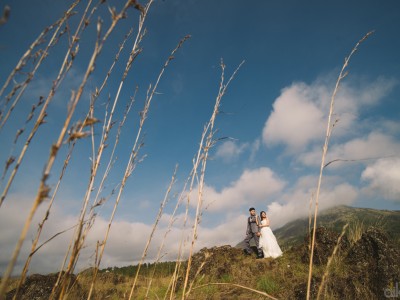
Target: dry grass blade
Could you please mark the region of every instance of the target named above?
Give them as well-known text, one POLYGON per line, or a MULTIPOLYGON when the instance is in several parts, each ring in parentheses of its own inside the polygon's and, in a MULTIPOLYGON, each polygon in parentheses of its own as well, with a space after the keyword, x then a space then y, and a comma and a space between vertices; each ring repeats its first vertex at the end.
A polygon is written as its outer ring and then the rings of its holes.
POLYGON ((6 173, 10 166, 14 163, 16 158, 14 156, 10 156, 7 160, 6 163, 3 173, 2 178, 1 176, 0 184, 1 184, 4 178, 6 173))
MULTIPOLYGON (((72 115, 79 101, 88 78, 94 70, 96 61, 103 48, 104 45, 107 39, 119 21, 124 18, 126 11, 130 6, 128 1, 118 14, 113 19, 107 31, 102 38, 100 37, 101 29, 101 23, 97 22, 97 34, 98 38, 91 58, 82 82, 76 94, 73 98, 70 104, 68 114, 58 141, 58 144, 65 134, 65 131, 72 117, 72 115)), ((92 188, 93 182, 96 172, 92 170, 90 183, 86 193, 82 211, 80 218, 80 224, 76 230, 75 241, 67 268, 64 274, 66 280, 62 280, 61 289, 61 296, 65 294, 68 283, 68 276, 72 273, 77 261, 82 244, 82 240, 83 216, 84 216, 92 188)), ((97 168, 101 154, 100 157, 96 157, 96 162, 93 167, 97 168)), ((106 146, 102 143, 102 150, 106 146)))
POLYGON ((137 89, 136 88, 135 93, 135 94, 131 99, 125 110, 123 117, 118 127, 118 128, 113 148, 111 152, 110 158, 98 188, 97 193, 94 199, 93 203, 98 203, 98 201, 101 191, 103 190, 104 184, 111 169, 113 165, 115 152, 119 141, 122 128, 125 123, 126 120, 132 106, 135 101, 136 93, 137 93, 137 89))
POLYGON ((348 226, 348 223, 344 225, 340 236, 339 237, 332 253, 328 260, 325 271, 322 278, 319 288, 317 296, 317 300, 320 299, 325 283, 329 275, 329 269, 332 262, 339 248, 341 240, 343 237, 345 233, 348 226))
MULTIPOLYGON (((46 212, 41 222, 39 223, 37 232, 35 237, 33 240, 31 248, 31 253, 28 257, 26 261, 23 269, 20 276, 20 280, 14 298, 18 298, 19 291, 25 279, 32 257, 39 249, 43 244, 41 246, 37 247, 38 242, 45 223, 48 219, 53 204, 59 188, 72 154, 73 146, 68 150, 69 151, 65 160, 64 161, 63 167, 57 183, 54 190, 50 201, 49 202, 46 212)), ((72 227, 73 228, 76 226, 72 227)))
MULTIPOLYGON (((43 198, 46 194, 48 189, 46 182, 55 161, 59 148, 60 148, 75 109, 80 99, 87 81, 91 73, 93 72, 95 63, 108 37, 114 29, 118 21, 124 17, 126 10, 129 6, 130 1, 128 1, 122 10, 117 19, 113 21, 105 35, 101 40, 97 42, 92 56, 82 81, 76 93, 74 93, 68 113, 56 143, 52 147, 51 152, 45 167, 37 194, 29 213, 19 239, 16 246, 11 259, 4 274, 0 287, 0 298, 4 295, 6 286, 19 254, 34 215, 37 209, 43 200, 43 198)), ((33 138, 34 134, 44 118, 46 109, 49 101, 52 97, 58 84, 57 80, 53 83, 53 87, 48 98, 45 103, 41 113, 33 129, 29 138, 33 138)), ((67 64, 68 57, 65 59, 59 75, 58 80, 62 77, 62 71, 67 64)), ((27 147, 25 144, 24 150, 21 152, 20 159, 21 161, 27 147)), ((6 192, 3 192, 0 203, 5 199, 6 192)), ((6 188, 7 192, 11 185, 10 181, 6 188)), ((17 170, 20 162, 19 162, 13 170, 17 170)), ((82 18, 80 24, 84 24, 84 18, 82 18)), ((71 45, 67 52, 69 54, 71 50, 71 45)))
MULTIPOLYGON (((65 77, 66 74, 69 70, 73 63, 68 63, 68 59, 73 47, 77 41, 77 39, 74 39, 74 43, 70 44, 65 56, 63 62, 56 79, 53 83, 49 93, 45 101, 37 119, 20 153, 15 166, 12 171, 7 183, 4 189, 0 198, 0 207, 5 199, 16 175, 19 167, 21 163, 32 140, 36 134, 40 126, 45 123, 45 119, 47 115, 46 111, 55 94, 58 87, 65 77)), ((81 21, 77 28, 75 36, 79 36, 83 22, 86 13, 92 1, 90 0, 86 9, 85 13, 81 19, 81 21)), ((64 16, 62 20, 65 20, 70 15, 72 10, 75 6, 71 6, 71 7, 64 16)), ((56 154, 60 146, 55 146, 52 150, 52 156, 56 154)), ((62 138, 64 137, 66 128, 67 128, 69 123, 69 119, 67 117, 68 123, 64 127, 62 131, 62 138)), ((62 139, 58 141, 61 144, 62 139)), ((79 4, 79 1, 75 2, 79 4)))
POLYGON ((372 31, 366 34, 355 46, 352 50, 348 57, 346 57, 343 65, 337 80, 333 93, 331 97, 330 108, 328 118, 325 141, 323 148, 320 170, 315 199, 314 221, 311 247, 310 256, 310 260, 308 280, 307 287, 307 293, 306 300, 310 299, 310 293, 312 273, 314 249, 315 241, 317 220, 318 206, 319 197, 323 171, 325 164, 325 160, 328 148, 329 143, 333 128, 331 119, 334 111, 334 106, 336 95, 339 89, 340 84, 342 79, 346 77, 347 73, 347 68, 350 60, 353 54, 358 50, 358 46, 374 32, 372 31))
POLYGON ((394 155, 390 155, 379 157, 364 158, 360 159, 335 159, 329 162, 324 165, 324 168, 328 167, 330 164, 338 162, 353 162, 364 161, 377 160, 381 159, 386 158, 398 157, 398 155, 392 154, 394 155))
POLYGON ((198 276, 202 270, 208 259, 210 258, 211 254, 207 252, 205 252, 204 259, 198 268, 190 284, 189 285, 188 291, 186 293, 185 297, 187 297, 189 296, 191 292, 195 281, 198 276))
MULTIPOLYGON (((310 234, 311 230, 312 216, 312 207, 314 195, 314 193, 312 193, 312 194, 309 201, 309 223, 308 228, 307 235, 310 234)), ((310 238, 309 249, 311 248, 311 240, 310 238)))
MULTIPOLYGON (((67 167, 73 151, 75 144, 75 140, 71 145, 63 166, 60 176, 54 191, 50 202, 49 203, 48 208, 42 221, 39 225, 38 231, 36 236, 33 242, 31 252, 33 254, 28 257, 21 275, 21 279, 18 288, 19 289, 21 285, 25 278, 32 255, 38 250, 36 247, 44 224, 48 218, 49 214, 62 179, 67 167)), ((100 94, 101 91, 104 87, 106 83, 108 78, 112 72, 114 66, 127 39, 132 31, 132 30, 126 35, 124 40, 114 61, 110 69, 107 74, 107 76, 102 85, 100 89, 96 89, 96 93, 94 97, 93 103, 100 94)), ((80 127, 80 131, 86 124, 91 126, 98 122, 98 119, 86 117, 84 124, 80 127)), ((19 294, 17 289, 16 296, 19 294)), ((97 194, 96 199, 99 198, 97 194)), ((124 119, 127 117, 124 115, 124 119)), ((41 104, 39 102, 38 106, 41 104)), ((103 181, 101 185, 102 187, 103 181)))
POLYGON ((51 47, 55 46, 59 39, 66 31, 62 31, 59 33, 62 25, 68 21, 69 17, 73 15, 72 10, 79 2, 78 0, 77 2, 73 3, 69 9, 65 12, 63 17, 57 22, 54 24, 58 24, 58 25, 50 40, 44 50, 40 51, 40 55, 39 59, 36 63, 32 71, 28 73, 27 78, 24 83, 16 85, 6 98, 4 106, 9 102, 18 89, 21 89, 10 107, 5 115, 2 119, 0 125, 0 132, 3 127, 9 118, 15 107, 21 98, 29 84, 33 79, 35 74, 41 65, 45 58, 49 55, 49 51, 51 47))
MULTIPOLYGON (((162 241, 157 254, 155 262, 156 263, 154 267, 153 272, 150 278, 145 297, 147 297, 150 290, 150 288, 152 284, 152 280, 154 277, 157 264, 159 261, 161 257, 161 253, 163 249, 166 238, 172 227, 175 221, 175 216, 178 209, 181 204, 181 203, 184 198, 184 194, 186 190, 187 185, 190 179, 190 175, 186 181, 182 190, 182 191, 179 196, 172 214, 171 215, 169 222, 162 241)), ((175 276, 178 269, 177 268, 178 263, 176 263, 174 273, 171 279, 170 284, 166 292, 165 296, 165 298, 168 293, 169 289, 174 283, 176 276, 175 276)), ((178 257, 178 262, 180 258, 181 257, 178 257)))
MULTIPOLYGON (((97 170, 102 156, 103 151, 106 147, 109 133, 113 125, 113 117, 116 104, 118 97, 115 97, 113 108, 107 122, 107 108, 103 129, 102 138, 96 155, 95 155, 93 135, 92 136, 93 154, 91 176, 83 204, 82 213, 78 221, 80 225, 76 233, 75 245, 73 248, 73 254, 79 252, 88 233, 92 225, 88 223, 87 228, 83 229, 84 222, 83 222, 91 193, 94 181, 97 174, 97 170)), ((96 90, 91 101, 91 106, 88 115, 83 123, 80 127, 78 132, 81 132, 85 126, 90 124, 92 132, 93 134, 93 124, 97 123, 97 119, 91 116, 93 115, 94 103, 97 99, 106 85, 124 46, 126 42, 132 33, 132 29, 126 34, 122 43, 119 48, 118 52, 109 70, 100 87, 101 88, 96 88, 96 90)), ((94 220, 95 217, 94 210, 100 204, 97 200, 112 166, 112 162, 114 153, 119 140, 120 132, 131 107, 134 101, 134 96, 130 102, 127 109, 124 114, 123 120, 120 124, 112 153, 106 170, 104 174, 97 193, 89 212, 89 218, 94 220)), ((73 255, 75 262, 70 263, 68 267, 73 267, 76 263, 78 256, 77 254, 73 255)), ((66 254, 66 259, 69 255, 69 249, 66 254)))
POLYGON ((213 285, 225 286, 229 286, 236 287, 251 291, 258 294, 274 300, 278 300, 278 299, 264 292, 241 285, 232 283, 209 283, 201 285, 194 287, 193 290, 202 288, 203 287, 213 285))
POLYGON ((190 271, 195 242, 197 239, 197 231, 201 216, 202 208, 204 181, 206 167, 209 151, 213 144, 214 125, 215 123, 216 117, 218 114, 221 100, 225 93, 227 88, 234 77, 244 62, 243 60, 233 73, 227 82, 225 84, 224 76, 224 72, 225 66, 221 59, 221 78, 219 90, 214 107, 212 115, 204 130, 196 162, 195 163, 196 167, 194 168, 194 172, 193 176, 196 177, 197 175, 197 167, 201 161, 200 179, 198 185, 198 196, 196 210, 195 221, 193 229, 192 234, 186 273, 183 289, 182 298, 183 300, 186 294, 186 289, 188 285, 189 273, 190 271), (203 145, 204 138, 206 138, 204 146, 203 145))
MULTIPOLYGON (((182 261, 182 254, 184 247, 184 241, 185 231, 188 215, 189 205, 190 193, 186 194, 187 186, 191 181, 190 187, 190 191, 192 189, 193 175, 197 166, 195 163, 186 181, 178 200, 176 207, 175 206, 174 215, 176 212, 178 207, 184 198, 186 197, 188 201, 186 203, 185 211, 184 220, 182 228, 182 235, 180 241, 174 272, 170 280, 170 282, 164 297, 165 300, 167 297, 170 290, 170 299, 172 299, 174 294, 175 288, 177 282, 180 269, 182 261)), ((171 221, 169 226, 172 226, 172 216, 171 221)))
MULTIPOLYGON (((126 168, 118 193, 111 215, 110 219, 100 251, 98 259, 100 264, 108 238, 109 232, 121 197, 121 196, 128 178, 131 174, 135 166, 137 158, 139 151, 143 144, 138 142, 140 141, 142 129, 148 112, 150 107, 151 101, 155 92, 159 82, 165 70, 169 63, 169 60, 167 60, 162 69, 157 79, 156 83, 151 91, 148 95, 144 105, 143 113, 141 115, 140 123, 138 131, 136 137, 126 168)), ((141 22, 144 22, 145 17, 152 2, 151 0, 146 7, 146 14, 141 18, 141 22)), ((181 46, 181 42, 178 47, 174 49, 173 53, 181 46)))
POLYGON ((177 169, 177 166, 176 166, 172 177, 163 200, 160 206, 159 211, 157 215, 155 223, 154 222, 153 227, 147 242, 140 261, 139 261, 133 284, 132 285, 129 297, 129 299, 131 299, 137 282, 141 267, 145 258, 146 258, 148 249, 153 237, 158 224, 161 218, 163 211, 164 208, 167 202, 169 195, 170 192, 175 181, 177 169))
MULTIPOLYGON (((65 13, 64 16, 48 27, 43 30, 20 59, 16 66, 12 71, 0 91, 0 97, 2 96, 5 90, 13 79, 17 72, 21 71, 26 64, 28 59, 32 56, 32 51, 41 43, 43 39, 49 31, 51 31, 54 27, 58 25, 61 26, 65 19, 65 13)), ((73 3, 70 8, 66 13, 70 14, 75 7, 77 6, 80 1, 81 0, 78 0, 73 3)), ((3 108, 0 112, 0 117, 2 114, 3 108)), ((8 103, 4 103, 3 106, 4 106, 8 103)))
MULTIPOLYGON (((89 226, 83 231, 83 221, 88 205, 89 200, 93 186, 95 177, 99 166, 103 151, 106 147, 106 141, 107 141, 109 132, 113 124, 113 117, 117 103, 119 98, 119 94, 122 88, 123 81, 122 79, 117 94, 114 100, 110 115, 108 121, 105 125, 100 145, 96 156, 94 153, 94 141, 92 141, 93 147, 93 162, 91 176, 83 204, 82 212, 79 219, 80 225, 76 231, 74 246, 66 272, 67 276, 72 272, 79 256, 79 253, 84 241, 85 237, 91 227, 89 226)), ((145 18, 141 17, 139 24, 139 29, 136 40, 132 49, 136 49, 139 47, 137 43, 141 41, 141 31, 145 18)), ((102 243, 98 260, 100 264, 104 248, 105 243, 102 243)), ((121 19, 122 12, 116 17, 114 16, 113 20, 121 19)), ((127 72, 130 68, 132 63, 128 63, 125 72, 127 72)), ((101 88, 102 89, 109 76, 109 72, 101 88)), ((112 159, 111 157, 106 173, 108 172, 112 159)), ((131 32, 125 36, 125 41, 130 36, 131 32)), ((95 206, 92 206, 90 213, 91 215, 95 206)), ((67 281, 63 281, 64 287, 67 283, 67 281)), ((99 92, 96 91, 95 97, 97 97, 99 92)), ((119 47, 121 52, 123 44, 119 47)), ((125 7, 129 7, 129 3, 127 3, 125 7)), ((88 298, 90 299, 91 295, 90 291, 88 298)), ((131 61, 132 54, 128 60, 131 61)), ((120 52, 119 52, 116 58, 118 58, 120 52)), ((118 141, 117 139, 114 150, 118 141)), ((115 60, 113 66, 115 65, 115 60)))

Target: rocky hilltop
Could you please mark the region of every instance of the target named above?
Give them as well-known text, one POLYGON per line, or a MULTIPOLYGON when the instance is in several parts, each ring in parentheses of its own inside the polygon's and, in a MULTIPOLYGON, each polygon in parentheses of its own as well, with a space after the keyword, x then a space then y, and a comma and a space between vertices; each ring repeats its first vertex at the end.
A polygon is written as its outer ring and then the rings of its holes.
MULTIPOLYGON (((258 259, 244 255, 242 249, 229 246, 203 248, 193 256, 192 267, 189 277, 190 282, 194 282, 188 299, 268 299, 267 295, 277 299, 305 299, 306 295, 309 261, 309 236, 301 244, 285 251, 283 256, 276 259, 258 259)), ((320 291, 325 298, 334 299, 383 299, 386 292, 390 291, 400 280, 400 253, 397 246, 384 231, 378 228, 371 227, 363 233, 357 241, 351 242, 346 235, 337 243, 340 234, 320 226, 317 230, 314 258, 314 266, 311 289, 312 299, 316 299, 324 275, 325 279, 324 288, 320 291), (327 264, 335 247, 339 248, 328 269, 327 264)), ((56 278, 56 274, 48 275, 33 275, 28 277, 22 288, 21 300, 36 299, 48 299, 56 278)), ((131 278, 109 272, 102 273, 99 279, 102 283, 96 292, 96 299, 123 299, 127 295, 120 291, 122 286, 126 286, 131 278)), ((86 272, 77 276, 73 289, 73 299, 83 299, 87 296, 88 282, 90 278, 90 272, 86 272)), ((176 290, 178 295, 181 291, 183 278, 179 278, 176 290)), ((16 290, 10 290, 6 299, 12 299, 16 290)), ((148 299, 156 299, 160 296, 152 295, 148 299)))
MULTIPOLYGON (((396 223, 399 212, 380 211, 373 219, 370 215, 374 210, 355 209, 340 207, 323 213, 316 231, 316 239, 313 258, 313 268, 311 286, 311 299, 316 299, 319 292, 322 299, 384 299, 389 295, 395 295, 400 278, 400 244, 395 231, 400 222, 396 223), (339 242, 343 221, 351 224, 339 242), (379 216, 386 214, 385 219, 379 216), (335 249, 336 254, 331 256, 335 249)), ((258 259, 254 256, 245 256, 240 246, 233 247, 229 245, 202 249, 193 255, 189 278, 189 292, 187 299, 306 299, 310 254, 310 235, 304 234, 304 227, 298 235, 294 235, 295 221, 281 228, 280 234, 286 231, 287 235, 278 237, 279 244, 286 244, 282 247, 284 254, 276 259, 258 259)), ((101 271, 98 276, 94 299, 127 299, 137 265, 120 268, 109 268, 101 271)), ((161 299, 169 292, 169 283, 175 268, 175 262, 166 262, 157 265, 151 291, 146 298, 145 292, 155 264, 148 264, 141 271, 135 299, 161 299)), ((39 275, 35 274, 28 277, 21 289, 20 300, 48 299, 59 274, 39 275)), ((73 277, 68 299, 87 299, 93 270, 89 269, 73 277)), ((186 267, 184 262, 178 275, 176 287, 174 291, 176 298, 181 298, 186 267)), ((6 299, 12 299, 15 294, 16 279, 10 285, 6 299)))

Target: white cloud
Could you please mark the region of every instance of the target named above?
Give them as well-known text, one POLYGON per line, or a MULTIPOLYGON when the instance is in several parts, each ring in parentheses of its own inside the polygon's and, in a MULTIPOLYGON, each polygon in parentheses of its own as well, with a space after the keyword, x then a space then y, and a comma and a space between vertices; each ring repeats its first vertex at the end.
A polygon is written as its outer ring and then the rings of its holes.
MULTIPOLYGON (((307 85, 304 83, 296 83, 289 87, 282 90, 281 94, 275 101, 273 105, 273 109, 263 128, 262 135, 263 143, 268 146, 282 144, 287 147, 286 150, 291 153, 304 149, 315 141, 324 141, 330 102, 333 88, 321 80, 316 80, 313 84, 307 85)), ((332 122, 337 121, 334 132, 335 136, 351 136, 357 133, 362 124, 356 123, 360 111, 369 106, 379 103, 393 88, 398 82, 392 79, 378 78, 376 81, 367 83, 363 82, 357 86, 342 83, 335 100, 333 118, 332 122)))
POLYGON ((396 201, 400 201, 400 158, 390 158, 386 159, 381 159, 370 165, 362 172, 361 178, 369 183, 369 185, 367 188, 367 192, 380 196, 384 198, 396 201))
MULTIPOLYGON (((101 267, 124 266, 137 264, 140 260, 154 225, 121 220, 114 220, 110 232, 102 260, 101 267)), ((10 195, 9 199, 0 210, 0 227, 8 229, 0 231, 0 243, 2 247, 0 254, 0 274, 5 271, 26 218, 27 210, 32 199, 23 195, 10 195)), ((198 228, 198 238, 195 243, 195 252, 204 247, 211 247, 219 245, 235 245, 243 239, 246 227, 246 216, 242 214, 228 219, 224 214, 219 221, 219 225, 212 227, 203 227, 201 223, 198 228)), ((34 255, 29 268, 29 274, 39 273, 44 274, 58 271, 63 260, 74 231, 71 229, 55 238, 44 246, 34 255)), ((176 260, 183 236, 183 258, 187 257, 191 241, 194 217, 188 215, 186 229, 182 232, 185 214, 175 215, 173 225, 166 236, 163 251, 161 252, 162 260, 176 260)), ((94 265, 94 256, 97 242, 103 240, 108 226, 108 219, 98 216, 86 239, 84 248, 81 250, 79 260, 75 271, 79 272, 94 265)), ((58 208, 54 206, 40 239, 39 245, 61 231, 74 226, 78 216, 66 215, 58 208)), ((19 274, 30 251, 31 241, 36 234, 37 226, 46 208, 46 203, 42 204, 33 221, 14 270, 14 274, 19 274)), ((158 251, 171 219, 171 215, 165 214, 161 219, 158 227, 153 236, 145 261, 154 263, 158 251)))
MULTIPOLYGON (((112 224, 101 267, 114 266, 124 266, 137 263, 140 259, 153 226, 144 223, 115 220, 112 224)), ((0 209, 0 227, 4 230, 0 231, 0 244, 2 245, 0 253, 0 274, 4 272, 9 262, 18 238, 24 225, 31 199, 23 195, 11 195, 0 209)), ((66 232, 57 236, 53 240, 46 244, 33 256, 29 270, 30 274, 37 273, 45 274, 58 271, 70 242, 75 229, 71 229, 66 232)), ((81 271, 93 265, 97 241, 103 241, 108 223, 108 219, 98 216, 86 239, 85 245, 81 252, 76 271, 81 271)), ((77 216, 65 215, 61 209, 54 206, 45 225, 38 246, 58 233, 74 226, 77 220, 77 216)), ((37 225, 43 216, 46 206, 46 202, 44 202, 35 216, 28 233, 14 270, 14 274, 20 273, 31 248, 31 242, 36 235, 37 225)), ((182 234, 182 224, 183 216, 180 215, 168 235, 162 255, 164 259, 176 259, 182 234)), ((166 215, 155 233, 147 254, 147 260, 154 261, 160 244, 164 236, 170 217, 166 215)), ((187 228, 191 228, 191 219, 189 219, 187 228)))
POLYGON ((225 162, 229 162, 235 159, 246 150, 249 146, 247 143, 241 144, 236 143, 238 142, 230 141, 230 140, 221 144, 218 148, 215 155, 216 158, 220 158, 225 162))
POLYGON ((240 214, 227 219, 219 225, 214 228, 199 227, 199 240, 197 246, 198 250, 204 247, 210 247, 228 245, 235 246, 245 238, 245 234, 247 225, 247 219, 248 215, 240 214))
MULTIPOLYGON (((34 199, 26 195, 20 194, 17 195, 13 194, 8 197, 0 209, 0 228, 2 228, 0 235, 0 243, 2 246, 0 253, 0 271, 4 272, 14 250, 17 241, 21 234, 22 229, 34 199)), ((63 249, 59 242, 60 238, 56 238, 52 244, 51 249, 52 255, 47 255, 49 251, 49 244, 44 246, 39 250, 40 256, 34 255, 30 268, 30 272, 39 272, 52 270, 53 271, 60 266, 61 263, 55 264, 54 256, 63 256, 67 247, 63 249)), ((31 242, 36 235, 37 225, 43 217, 48 202, 44 202, 39 208, 34 217, 20 253, 20 259, 17 263, 15 270, 17 272, 21 271, 23 265, 30 251, 31 242)), ((68 228, 73 224, 69 218, 65 216, 56 214, 53 211, 49 216, 49 220, 44 229, 40 240, 39 245, 57 233, 68 228)), ((68 231, 67 233, 60 235, 61 239, 69 240, 72 231, 68 231)))
POLYGON ((309 141, 320 137, 323 133, 323 113, 312 100, 317 96, 312 94, 316 92, 304 84, 295 84, 290 87, 283 90, 281 94, 274 103, 272 112, 265 124, 262 135, 263 141, 265 145, 284 144, 293 149, 298 149, 304 147, 309 141))
POLYGON ((380 77, 373 82, 364 84, 358 89, 356 90, 360 92, 356 94, 351 98, 359 100, 360 105, 373 105, 377 103, 385 96, 390 93, 395 86, 399 83, 397 79, 380 77))
MULTIPOLYGON (((326 161, 326 163, 339 159, 342 160, 359 160, 360 163, 367 163, 368 159, 376 159, 395 155, 400 152, 400 143, 393 138, 393 137, 377 131, 374 131, 363 137, 350 140, 345 143, 332 145, 328 150, 326 161)), ((298 158, 298 161, 307 166, 319 166, 321 162, 322 150, 316 146, 312 151, 301 154, 298 158)), ((332 168, 341 166, 342 162, 334 162, 328 168, 332 168)))
MULTIPOLYGON (((224 211, 222 210, 237 208, 243 206, 250 206, 265 202, 268 197, 281 191, 285 185, 285 182, 276 176, 269 168, 262 167, 254 170, 245 170, 238 180, 232 183, 229 187, 223 188, 220 192, 216 191, 213 187, 205 186, 203 192, 204 206, 211 211, 224 211)), ((192 198, 195 197, 195 192, 192 198)))

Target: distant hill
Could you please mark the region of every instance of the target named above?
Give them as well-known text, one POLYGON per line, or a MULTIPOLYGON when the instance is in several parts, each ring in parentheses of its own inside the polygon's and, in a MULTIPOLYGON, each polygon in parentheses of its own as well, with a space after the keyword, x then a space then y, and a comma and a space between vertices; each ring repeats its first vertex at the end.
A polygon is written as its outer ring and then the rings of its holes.
MULTIPOLYGON (((341 232, 344 225, 347 223, 349 224, 349 229, 360 228, 366 229, 371 226, 379 227, 387 233, 396 243, 400 243, 400 211, 384 210, 380 210, 368 208, 361 208, 346 206, 338 206, 319 212, 317 218, 317 227, 323 226, 337 232, 341 232)), ((309 226, 309 220, 308 217, 290 222, 278 229, 273 231, 281 245, 289 246, 300 243, 302 242, 307 234, 309 226)), ((312 229, 313 220, 311 221, 311 227, 312 229)))

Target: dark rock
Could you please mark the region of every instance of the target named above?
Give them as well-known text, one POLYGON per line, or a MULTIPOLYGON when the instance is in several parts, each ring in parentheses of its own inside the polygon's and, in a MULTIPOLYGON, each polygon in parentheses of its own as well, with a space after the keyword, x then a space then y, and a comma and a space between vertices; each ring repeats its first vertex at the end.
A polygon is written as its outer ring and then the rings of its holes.
MULTIPOLYGON (((303 283, 299 284, 294 287, 294 299, 302 300, 306 299, 307 295, 307 281, 303 283)), ((315 299, 317 295, 319 286, 321 281, 321 278, 313 277, 311 278, 310 293, 311 299, 315 299)))
POLYGON ((363 285, 353 279, 352 275, 347 275, 343 277, 335 274, 330 274, 328 279, 325 285, 325 290, 327 290, 331 297, 331 298, 336 299, 350 300, 357 299, 376 299, 375 296, 364 289, 363 290, 359 287, 363 285))
MULTIPOLYGON (((316 230, 316 234, 315 241, 313 257, 313 264, 318 265, 322 265, 326 264, 330 256, 331 256, 340 236, 339 234, 324 227, 318 227, 316 230)), ((302 252, 301 257, 303 263, 309 263, 310 253, 310 241, 312 238, 312 231, 305 239, 305 241, 300 250, 302 252)), ((345 252, 349 247, 349 243, 347 237, 343 236, 340 242, 339 247, 339 252, 345 252)))
MULTIPOLYGON (((34 274, 26 278, 25 283, 21 287, 18 299, 21 300, 35 300, 48 299, 50 296, 54 286, 57 281, 58 277, 58 273, 46 275, 34 274)), ((16 288, 6 294, 6 299, 12 299, 16 292, 16 288)), ((71 275, 71 282, 74 282, 76 278, 75 275, 71 275)))
POLYGON ((232 247, 228 245, 224 245, 226 246, 214 247, 209 249, 205 248, 201 249, 200 251, 193 255, 192 259, 191 270, 189 275, 189 279, 192 280, 196 274, 206 274, 215 276, 216 278, 220 278, 226 274, 230 274, 232 266, 236 262, 243 259, 243 250, 241 249, 232 247))
POLYGON ((381 230, 377 228, 371 228, 361 235, 361 237, 349 251, 345 260, 347 264, 352 266, 350 271, 354 280, 364 283, 373 294, 382 296, 384 292, 384 289, 400 281, 400 252, 390 240, 386 234, 381 230))

